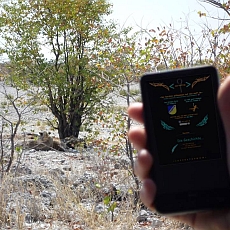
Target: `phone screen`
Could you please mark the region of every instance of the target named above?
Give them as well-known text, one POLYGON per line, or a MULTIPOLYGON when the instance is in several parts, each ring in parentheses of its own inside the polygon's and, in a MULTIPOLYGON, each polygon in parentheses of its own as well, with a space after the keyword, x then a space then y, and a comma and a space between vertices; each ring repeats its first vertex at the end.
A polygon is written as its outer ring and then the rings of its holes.
POLYGON ((225 137, 217 105, 217 98, 218 78, 216 70, 212 67, 203 67, 152 74, 148 74, 142 78, 142 92, 145 114, 145 126, 147 131, 148 141, 148 146, 154 157, 154 166, 152 172, 153 178, 157 185, 157 196, 170 197, 176 202, 179 193, 181 202, 187 203, 189 196, 199 200, 199 193, 207 197, 207 191, 213 191, 210 193, 214 194, 229 187, 229 178, 226 161, 225 137))
POLYGON ((205 76, 199 75, 194 76, 187 76, 185 79, 181 77, 170 79, 161 79, 149 82, 149 88, 150 96, 154 102, 151 107, 151 111, 153 115, 153 126, 160 131, 156 136, 158 147, 159 162, 161 165, 176 164, 195 161, 209 160, 214 159, 221 158, 221 153, 220 144, 218 143, 219 137, 216 114, 216 109, 213 103, 214 99, 212 79, 211 79, 210 75, 205 76), (167 145, 164 143, 167 139, 167 145))

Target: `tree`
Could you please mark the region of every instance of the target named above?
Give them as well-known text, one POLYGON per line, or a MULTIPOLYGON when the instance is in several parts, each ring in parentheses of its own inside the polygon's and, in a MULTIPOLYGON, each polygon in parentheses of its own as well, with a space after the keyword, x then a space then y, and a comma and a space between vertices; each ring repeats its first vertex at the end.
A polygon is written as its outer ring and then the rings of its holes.
POLYGON ((22 148, 18 147, 16 149, 15 138, 19 128, 25 121, 25 115, 32 111, 33 105, 35 104, 36 98, 34 94, 30 94, 30 96, 26 93, 20 90, 17 86, 13 85, 10 87, 6 85, 6 82, 2 81, 0 85, 0 97, 5 100, 1 102, 0 106, 1 110, 0 115, 0 183, 3 178, 5 173, 9 172, 14 161, 15 155, 15 149, 17 152, 17 164, 22 163, 20 162, 22 155, 22 151, 21 153, 22 148))
POLYGON ((230 73, 230 66, 229 68, 230 62, 229 47, 230 25, 229 21, 230 11, 230 1, 221 1, 223 2, 212 0, 201 0, 199 1, 204 2, 209 4, 227 13, 227 18, 215 17, 211 15, 204 13, 198 12, 201 18, 203 16, 213 19, 218 20, 219 24, 218 28, 212 29, 211 30, 207 24, 206 27, 209 32, 211 39, 209 41, 211 48, 211 52, 215 58, 215 60, 213 64, 217 67, 223 79, 230 73))
POLYGON ((134 199, 134 206, 136 206, 139 200, 140 181, 139 181, 134 172, 134 163, 136 156, 136 151, 130 142, 127 136, 127 132, 131 128, 133 121, 127 116, 127 107, 131 104, 129 103, 139 100, 140 102, 140 91, 138 85, 141 75, 152 69, 152 62, 150 56, 151 49, 146 49, 146 45, 143 40, 141 31, 134 32, 132 28, 126 28, 117 33, 114 37, 109 40, 109 45, 105 47, 101 58, 103 61, 101 67, 103 71, 103 76, 114 89, 111 95, 110 106, 106 107, 101 113, 97 121, 100 126, 108 129, 110 133, 108 137, 98 142, 102 147, 102 151, 109 151, 116 156, 121 156, 125 154, 128 159, 130 164, 124 163, 123 167, 129 170, 129 174, 132 178, 134 182, 128 190, 132 192, 134 199))
POLYGON ((230 6, 230 2, 228 1, 221 3, 217 1, 213 0, 200 0, 201 2, 205 2, 212 5, 225 11, 228 15, 229 17, 230 15, 230 10, 229 12, 230 6))
POLYGON ((59 0, 29 0, 23 1, 19 0, 4 3, 2 0, 0 19, 1 34, 5 42, 1 52, 8 55, 12 77, 17 85, 24 89, 34 87, 39 87, 41 102, 46 104, 57 119, 57 127, 60 139, 71 136, 78 137, 81 125, 87 117, 93 116, 101 101, 109 91, 109 85, 101 77, 101 73, 98 56, 100 52, 102 44, 106 44, 115 30, 115 25, 111 22, 106 22, 105 18, 110 12, 111 5, 105 0, 76 0, 78 1, 67 0, 63 1, 59 0))

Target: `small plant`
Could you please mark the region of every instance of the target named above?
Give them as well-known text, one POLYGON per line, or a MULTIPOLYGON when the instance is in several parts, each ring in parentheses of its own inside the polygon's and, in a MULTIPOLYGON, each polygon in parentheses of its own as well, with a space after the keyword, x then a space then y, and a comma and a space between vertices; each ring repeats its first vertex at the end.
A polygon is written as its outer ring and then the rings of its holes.
POLYGON ((112 201, 112 197, 110 196, 106 196, 103 201, 104 203, 107 207, 107 211, 110 212, 111 212, 112 216, 111 217, 111 221, 114 221, 114 211, 117 206, 117 202, 116 201, 112 201))

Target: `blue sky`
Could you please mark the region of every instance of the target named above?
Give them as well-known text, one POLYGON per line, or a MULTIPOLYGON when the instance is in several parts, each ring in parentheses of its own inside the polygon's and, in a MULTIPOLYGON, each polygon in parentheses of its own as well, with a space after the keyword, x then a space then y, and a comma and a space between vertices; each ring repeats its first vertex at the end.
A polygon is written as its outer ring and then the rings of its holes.
MULTIPOLYGON (((161 25, 168 24, 172 22, 175 25, 186 18, 184 17, 189 15, 189 23, 199 23, 203 20, 199 18, 197 11, 201 11, 204 12, 206 8, 210 15, 218 17, 218 15, 223 16, 224 12, 218 10, 214 7, 206 3, 201 3, 197 0, 109 0, 113 5, 113 11, 112 18, 117 19, 121 25, 125 24, 126 26, 130 25, 135 27, 137 23, 143 27, 155 27, 161 25)), ((213 24, 218 23, 215 21, 209 19, 209 23, 213 24)))

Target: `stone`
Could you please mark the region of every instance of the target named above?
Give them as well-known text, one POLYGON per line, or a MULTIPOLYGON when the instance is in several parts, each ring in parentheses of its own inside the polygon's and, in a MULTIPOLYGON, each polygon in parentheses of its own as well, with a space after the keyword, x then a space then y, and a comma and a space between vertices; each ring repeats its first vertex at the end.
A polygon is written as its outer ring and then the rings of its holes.
POLYGON ((72 171, 72 170, 71 166, 66 166, 62 168, 64 169, 62 170, 67 171, 72 171))
POLYGON ((153 218, 152 221, 152 227, 156 228, 157 227, 161 227, 163 225, 163 221, 162 221, 157 218, 153 218))
POLYGON ((101 204, 97 204, 94 209, 95 212, 99 213, 103 213, 106 209, 105 205, 101 204))
POLYGON ((137 218, 137 222, 143 222, 147 221, 148 215, 147 211, 145 210, 141 210, 139 213, 138 217, 137 218))

